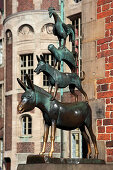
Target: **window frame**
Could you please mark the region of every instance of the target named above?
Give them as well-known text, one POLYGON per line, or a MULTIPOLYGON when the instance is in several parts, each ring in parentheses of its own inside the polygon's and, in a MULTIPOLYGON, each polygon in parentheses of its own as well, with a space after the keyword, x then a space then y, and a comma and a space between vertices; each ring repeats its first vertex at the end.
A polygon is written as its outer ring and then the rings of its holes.
POLYGON ((79 15, 78 13, 73 21, 72 19, 72 25, 74 26, 75 30, 75 43, 73 44, 72 42, 72 50, 75 54, 75 52, 78 54, 76 62, 78 68, 77 69, 77 73, 80 77, 82 73, 82 23, 81 12, 79 15), (78 44, 78 48, 77 46, 78 44))
POLYGON ((21 136, 24 136, 26 137, 29 136, 27 137, 32 136, 32 117, 30 115, 26 114, 22 116, 21 119, 21 136), (29 125, 29 120, 28 120, 30 117, 31 121, 30 119, 31 123, 30 121, 31 125, 31 128, 27 127, 29 126, 28 123, 29 125), (26 126, 24 126, 25 123, 23 121, 24 117, 26 120, 26 126), (29 129, 31 129, 31 133, 28 132, 29 129), (26 132, 23 131, 26 129, 26 132))
POLYGON ((26 81, 26 78, 25 74, 28 74, 29 75, 32 82, 34 81, 34 70, 33 72, 34 68, 34 54, 32 53, 24 53, 26 54, 22 54, 18 55, 20 56, 20 72, 21 80, 25 83, 26 83, 25 79, 26 81), (25 61, 23 58, 23 65, 26 64, 24 65, 26 66, 22 66, 22 56, 24 58, 25 56, 25 61), (29 62, 32 62, 32 65, 29 65, 29 62), (30 61, 29 59, 29 56, 32 57, 30 61), (29 73, 32 72, 32 74, 29 73), (23 70, 23 75, 22 73, 23 70))
POLYGON ((71 158, 82 158, 82 138, 81 131, 78 129, 71 131, 71 158), (76 148, 77 150, 76 146, 77 147, 76 141, 75 140, 75 144, 74 144, 73 143, 72 135, 74 134, 74 135, 78 135, 79 137, 78 151, 78 154, 79 156, 76 155, 77 153, 76 148), (75 145, 75 156, 73 154, 73 145, 74 145, 75 145))

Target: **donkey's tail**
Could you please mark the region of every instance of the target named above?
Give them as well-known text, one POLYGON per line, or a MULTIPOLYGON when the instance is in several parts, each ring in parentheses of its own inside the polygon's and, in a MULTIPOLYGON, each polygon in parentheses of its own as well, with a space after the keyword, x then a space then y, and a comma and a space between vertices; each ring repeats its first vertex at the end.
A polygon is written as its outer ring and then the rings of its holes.
POLYGON ((83 70, 82 73, 83 74, 81 78, 80 76, 80 80, 83 81, 85 78, 85 72, 83 70))

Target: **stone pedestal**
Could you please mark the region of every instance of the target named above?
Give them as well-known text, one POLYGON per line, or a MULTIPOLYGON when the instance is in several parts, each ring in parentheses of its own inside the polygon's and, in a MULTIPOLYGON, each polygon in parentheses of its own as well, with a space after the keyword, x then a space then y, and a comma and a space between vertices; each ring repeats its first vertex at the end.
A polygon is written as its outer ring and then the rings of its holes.
POLYGON ((19 165, 17 169, 18 170, 102 170, 113 170, 113 164, 109 165, 106 165, 104 160, 96 159, 81 159, 61 158, 52 158, 45 156, 33 155, 29 155, 31 156, 28 156, 26 165, 19 165))

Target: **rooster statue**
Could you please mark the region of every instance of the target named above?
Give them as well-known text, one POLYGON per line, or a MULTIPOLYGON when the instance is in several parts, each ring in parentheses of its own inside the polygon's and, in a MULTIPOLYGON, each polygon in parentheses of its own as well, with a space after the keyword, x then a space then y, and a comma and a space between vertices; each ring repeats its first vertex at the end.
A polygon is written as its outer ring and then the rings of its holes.
POLYGON ((63 45, 63 47, 65 47, 66 41, 67 36, 69 35, 69 41, 74 42, 75 42, 75 32, 73 26, 71 24, 67 24, 67 25, 61 21, 61 20, 57 13, 56 13, 54 8, 52 7, 50 7, 48 8, 49 14, 50 19, 53 15, 55 22, 55 23, 53 27, 53 34, 58 37, 59 42, 59 46, 62 47, 61 42, 62 38, 64 40, 63 45))

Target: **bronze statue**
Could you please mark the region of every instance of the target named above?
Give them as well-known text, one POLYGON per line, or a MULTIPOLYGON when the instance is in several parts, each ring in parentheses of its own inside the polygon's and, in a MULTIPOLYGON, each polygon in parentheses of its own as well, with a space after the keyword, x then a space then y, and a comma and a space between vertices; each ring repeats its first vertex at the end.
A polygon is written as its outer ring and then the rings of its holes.
POLYGON ((60 69, 60 65, 61 61, 63 61, 68 65, 71 70, 71 72, 75 72, 76 70, 76 61, 75 61, 73 53, 69 51, 66 47, 64 48, 58 48, 58 49, 52 44, 51 43, 48 47, 48 49, 52 54, 54 57, 54 62, 55 60, 54 65, 54 67, 56 67, 58 61, 59 63, 58 69, 59 67, 60 69))
POLYGON ((50 19, 53 15, 55 22, 55 24, 53 28, 53 34, 58 37, 59 43, 60 48, 61 46, 61 42, 62 38, 64 40, 63 47, 65 47, 66 41, 67 36, 69 35, 69 39, 71 42, 75 42, 75 32, 73 26, 71 24, 67 24, 67 25, 61 21, 61 20, 57 13, 56 13, 54 8, 52 7, 50 7, 48 8, 49 14, 50 19))
POLYGON ((88 130, 94 145, 95 153, 95 158, 98 158, 98 150, 95 136, 92 129, 92 114, 91 109, 88 103, 87 102, 69 103, 62 103, 56 100, 51 101, 51 94, 50 94, 41 88, 35 85, 33 85, 28 75, 26 75, 27 83, 27 85, 23 83, 20 79, 17 79, 20 85, 25 91, 22 96, 21 99, 20 103, 18 105, 17 109, 19 113, 23 113, 29 111, 30 111, 36 107, 38 107, 42 112, 45 123, 44 131, 44 135, 43 148, 41 153, 39 154, 44 154, 49 131, 49 127, 51 126, 51 149, 49 155, 51 158, 54 150, 54 144, 56 128, 58 128, 64 130, 73 130, 77 128, 80 128, 81 132, 85 139, 88 147, 88 152, 87 157, 88 159, 91 155, 91 151, 90 140, 85 130, 85 126, 86 126, 88 130))
POLYGON ((46 74, 44 75, 47 75, 49 80, 50 86, 51 84, 50 92, 51 94, 53 86, 55 86, 55 91, 54 96, 50 99, 53 100, 54 100, 56 96, 58 88, 64 88, 68 86, 69 86, 70 92, 75 96, 75 100, 77 103, 78 99, 78 95, 74 92, 76 91, 74 91, 75 87, 85 96, 85 100, 88 101, 88 99, 87 95, 82 88, 81 81, 84 80, 84 76, 83 78, 79 78, 79 76, 75 73, 64 73, 60 72, 56 69, 55 69, 47 63, 45 61, 43 56, 41 56, 41 59, 37 56, 38 63, 36 69, 33 71, 36 72, 38 74, 42 72, 46 74))

